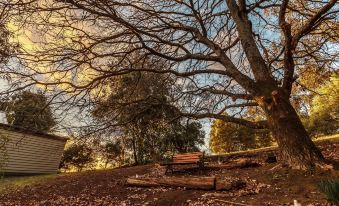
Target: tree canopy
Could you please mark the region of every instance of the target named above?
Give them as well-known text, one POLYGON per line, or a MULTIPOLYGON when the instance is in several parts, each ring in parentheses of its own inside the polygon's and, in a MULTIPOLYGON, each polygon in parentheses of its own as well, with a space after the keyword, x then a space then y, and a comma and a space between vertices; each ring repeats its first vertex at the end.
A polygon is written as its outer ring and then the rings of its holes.
POLYGON ((41 93, 35 93, 28 91, 24 91, 13 96, 12 96, 11 100, 2 103, 2 109, 6 114, 7 122, 11 125, 27 129, 34 131, 43 132, 49 132, 56 124, 54 117, 46 96, 41 93))
POLYGON ((84 143, 75 143, 77 144, 73 144, 67 148, 64 152, 60 163, 59 168, 70 169, 75 168, 79 171, 88 166, 93 162, 93 149, 84 143))
POLYGON ((209 137, 209 147, 213 153, 226 153, 236 151, 241 151, 249 149, 253 149, 263 147, 271 146, 274 140, 268 130, 256 130, 232 123, 224 122, 220 120, 214 120, 212 125, 211 130, 209 137))
MULTIPOLYGON (((122 133, 118 141, 125 144, 125 148, 130 149, 134 157, 134 161, 136 164, 163 159, 167 155, 177 152, 185 152, 198 150, 198 146, 203 144, 204 134, 200 123, 183 119, 178 113, 178 111, 170 101, 173 97, 171 93, 173 78, 164 74, 153 74, 136 72, 120 76, 117 78, 112 78, 110 88, 107 92, 108 97, 104 99, 100 98, 92 111, 93 118, 98 122, 97 127, 92 128, 94 132, 99 131, 109 136, 118 131, 122 133)), ((166 66, 158 64, 156 65, 150 65, 150 67, 159 66, 166 66)), ((141 66, 137 62, 134 67, 141 66)), ((147 61, 155 60, 150 58, 147 61)))
POLYGON ((213 118, 257 129, 269 128, 282 152, 282 160, 293 167, 302 169, 314 167, 316 161, 323 162, 324 158, 312 142, 291 103, 294 93, 291 88, 298 83, 298 73, 310 64, 317 69, 334 70, 337 64, 337 54, 336 50, 338 39, 338 12, 335 0, 320 1, 278 0, 274 1, 260 0, 253 1, 239 0, 199 0, 165 1, 150 0, 136 1, 118 0, 114 1, 70 0, 63 1, 27 0, 20 1, 2 2, 1 5, 11 8, 11 20, 16 26, 16 32, 20 34, 34 33, 34 38, 26 38, 26 47, 22 48, 18 54, 22 67, 6 67, 6 73, 18 77, 8 92, 38 84, 55 91, 57 95, 69 94, 68 102, 75 103, 90 104, 92 96, 101 96, 101 91, 105 91, 111 78, 135 72, 168 74, 175 77, 176 97, 170 100, 178 109, 180 115, 193 118, 213 118), (256 107, 264 113, 266 120, 254 121, 243 116, 248 107, 256 107), (156 56, 166 63, 164 67, 149 67, 149 62, 145 60, 150 56, 156 56), (132 66, 136 62, 140 63, 140 67, 136 68, 132 66))
POLYGON ((338 132, 339 120, 339 104, 338 106, 339 98, 339 78, 337 74, 334 74, 327 83, 326 82, 316 90, 318 94, 313 97, 311 105, 312 103, 310 114, 310 118, 308 124, 311 133, 314 133, 314 135, 320 135, 318 134, 324 135, 333 134, 338 132))

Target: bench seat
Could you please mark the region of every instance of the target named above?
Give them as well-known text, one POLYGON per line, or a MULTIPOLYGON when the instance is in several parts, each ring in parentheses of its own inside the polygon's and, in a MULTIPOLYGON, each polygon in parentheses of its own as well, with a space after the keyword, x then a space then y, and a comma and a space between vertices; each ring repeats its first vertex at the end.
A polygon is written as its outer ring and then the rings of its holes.
POLYGON ((204 166, 204 152, 194 152, 192 153, 186 153, 178 154, 174 155, 171 161, 169 162, 164 162, 159 164, 162 166, 167 166, 165 174, 170 170, 173 172, 173 165, 184 165, 195 164, 199 166, 199 168, 205 167, 204 166))

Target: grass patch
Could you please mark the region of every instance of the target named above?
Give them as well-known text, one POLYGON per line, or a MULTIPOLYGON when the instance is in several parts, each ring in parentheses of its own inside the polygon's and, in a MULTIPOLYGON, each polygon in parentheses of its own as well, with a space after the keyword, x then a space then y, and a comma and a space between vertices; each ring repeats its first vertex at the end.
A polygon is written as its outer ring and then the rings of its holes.
POLYGON ((322 193, 326 195, 327 200, 331 203, 335 205, 339 205, 339 179, 335 180, 335 179, 331 180, 323 180, 318 184, 318 188, 322 193))
POLYGON ((339 134, 335 134, 333 135, 323 136, 319 137, 314 140, 315 142, 319 141, 328 140, 332 141, 330 140, 337 142, 335 141, 339 141, 339 134))
POLYGON ((55 174, 51 174, 53 175, 40 175, 34 176, 14 177, 10 177, 0 178, 0 193, 5 193, 22 188, 26 186, 29 186, 45 182, 53 179, 57 177, 59 175, 55 174))

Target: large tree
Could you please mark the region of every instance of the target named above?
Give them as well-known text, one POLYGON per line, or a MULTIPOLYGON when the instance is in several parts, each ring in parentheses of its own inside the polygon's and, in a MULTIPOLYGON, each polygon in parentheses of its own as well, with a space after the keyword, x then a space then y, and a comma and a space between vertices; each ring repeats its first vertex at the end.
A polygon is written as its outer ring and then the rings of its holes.
POLYGON ((176 82, 181 88, 176 99, 182 115, 198 118, 215 118, 228 122, 232 122, 256 129, 269 128, 281 150, 281 161, 295 168, 304 169, 313 168, 316 163, 324 163, 324 157, 311 140, 291 103, 292 94, 292 85, 298 81, 297 76, 300 69, 312 63, 318 68, 332 69, 337 66, 338 30, 338 9, 337 0, 318 1, 308 0, 179 0, 168 1, 148 0, 137 1, 123 0, 80 0, 55 1, 51 0, 20 0, 1 4, 13 7, 12 11, 18 14, 16 20, 23 31, 31 31, 35 36, 29 39, 37 45, 21 50, 20 56, 26 67, 7 69, 10 74, 20 75, 21 87, 29 86, 35 83, 67 92, 78 98, 82 94, 92 94, 105 87, 107 80, 114 76, 135 72, 130 66, 133 61, 141 62, 150 55, 157 56, 168 62, 169 67, 158 69, 146 66, 138 68, 137 72, 168 73, 178 77, 176 82), (266 120, 256 122, 242 117, 246 107, 257 107, 265 114, 266 120), (144 57, 135 58, 135 53, 142 53, 144 57))

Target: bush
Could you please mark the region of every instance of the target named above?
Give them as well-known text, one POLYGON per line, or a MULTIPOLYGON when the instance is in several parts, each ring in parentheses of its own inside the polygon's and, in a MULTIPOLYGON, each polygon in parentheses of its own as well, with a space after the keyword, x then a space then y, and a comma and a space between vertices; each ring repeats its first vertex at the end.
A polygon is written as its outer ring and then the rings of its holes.
POLYGON ((319 190, 326 195, 328 201, 333 204, 335 205, 339 205, 339 179, 333 180, 335 179, 331 180, 327 179, 329 180, 322 180, 318 185, 319 190))

